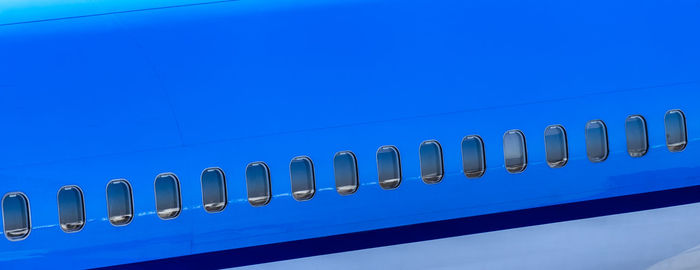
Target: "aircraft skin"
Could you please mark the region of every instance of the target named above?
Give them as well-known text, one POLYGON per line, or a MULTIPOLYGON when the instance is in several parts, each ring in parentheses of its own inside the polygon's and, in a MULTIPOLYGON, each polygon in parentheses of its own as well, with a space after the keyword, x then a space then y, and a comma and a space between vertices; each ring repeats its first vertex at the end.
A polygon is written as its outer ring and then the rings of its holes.
POLYGON ((217 268, 238 266, 354 250, 700 202, 700 34, 700 7, 697 1, 587 2, 330 0, 302 1, 169 1, 154 3, 102 1, 90 4, 75 2, 45 4, 5 2, 0 9, 0 195, 21 191, 30 203, 31 231, 23 240, 0 239, 0 269, 139 267, 217 268), (56 192, 66 185, 78 185, 83 192, 87 222, 79 232, 65 233, 59 226, 56 192), (133 192, 134 219, 125 226, 113 226, 108 219, 105 186, 113 179, 128 179, 133 192), (154 180, 160 173, 173 173, 180 182, 182 212, 174 219, 160 219, 155 211, 154 180), (201 172, 214 166, 225 172, 228 204, 222 212, 210 213, 202 208, 201 172), (251 206, 246 191, 246 165, 260 160, 269 166, 272 198, 266 206, 251 206), (314 161, 315 195, 304 202, 291 196, 290 160, 303 155, 314 161), (356 158, 360 185, 355 194, 341 195, 336 191, 333 158, 338 151, 352 151, 356 158), (419 144, 432 139, 441 144, 445 175, 439 183, 427 184, 421 179, 419 144), (399 151, 402 180, 396 189, 384 189, 378 184, 377 151, 382 146, 394 146, 399 151), (480 178, 467 178, 463 172, 461 142, 468 134, 482 137, 487 171, 480 178), (549 125, 560 125, 567 131, 568 161, 562 168, 551 168, 545 160, 544 131, 549 125), (608 128, 609 155, 604 162, 590 162, 586 153, 585 125, 590 120, 603 120, 608 128), (509 130, 520 130, 526 138, 527 166, 520 174, 505 170, 503 136, 509 130), (649 151, 639 158, 627 154, 625 118, 641 114, 647 123, 649 151), (687 123, 687 147, 677 153, 668 150, 663 118, 669 110, 682 110, 687 123))

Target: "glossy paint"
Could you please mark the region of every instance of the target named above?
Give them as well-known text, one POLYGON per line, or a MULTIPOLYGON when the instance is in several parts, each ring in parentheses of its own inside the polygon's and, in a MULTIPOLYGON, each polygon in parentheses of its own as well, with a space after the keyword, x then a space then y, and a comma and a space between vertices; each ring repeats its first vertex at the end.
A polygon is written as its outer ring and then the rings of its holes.
POLYGON ((0 240, 0 268, 84 268, 108 266, 488 214, 700 185, 700 76, 700 35, 694 35, 700 25, 698 1, 582 2, 502 1, 329 1, 265 1, 243 0, 182 6, 177 0, 159 7, 134 1, 68 5, 48 3, 41 8, 20 2, 3 3, 0 37, 0 193, 23 192, 30 201, 32 232, 22 241, 0 240), (66 233, 59 226, 56 194, 65 185, 77 185, 84 192, 86 223, 80 232, 66 233), (108 220, 105 190, 109 180, 126 179, 132 185, 134 216, 129 224, 114 227, 108 220), (166 171, 175 175, 180 183, 182 212, 175 218, 163 220, 156 214, 154 178, 166 171), (210 213, 202 207, 202 170, 218 166, 226 175, 228 205, 222 212, 210 213), (311 199, 299 202, 292 197, 289 164, 298 155, 314 160, 315 192, 311 199), (254 207, 247 201, 246 166, 260 160, 269 167, 271 197, 267 205, 254 207), (359 186, 354 194, 342 196, 336 190, 333 162, 335 153, 348 150, 356 156, 359 186), (430 139, 441 144, 445 174, 439 183, 428 185, 421 180, 419 145, 430 139), (503 136, 507 130, 521 130, 527 141, 527 168, 521 173, 509 173, 504 167, 503 136), (384 189, 378 184, 377 149, 393 145, 400 153, 402 179, 398 188, 384 189), (486 171, 481 178, 465 178, 462 166, 461 141, 468 135, 479 135, 484 144, 486 171), (550 168, 546 162, 543 132, 549 125, 562 125, 568 137, 568 161, 562 168, 550 168), (586 155, 585 123, 598 119, 606 123, 610 153, 604 162, 592 163, 586 155), (647 122, 649 149, 645 156, 633 158, 626 153, 625 118, 640 114, 647 122), (671 109, 681 109, 687 120, 687 145, 682 152, 670 152, 666 146, 664 116, 671 109))

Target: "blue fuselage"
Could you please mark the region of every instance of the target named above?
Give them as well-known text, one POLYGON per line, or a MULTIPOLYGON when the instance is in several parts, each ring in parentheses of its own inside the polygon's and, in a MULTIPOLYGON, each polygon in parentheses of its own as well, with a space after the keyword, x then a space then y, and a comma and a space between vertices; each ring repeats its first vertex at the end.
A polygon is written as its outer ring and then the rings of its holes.
MULTIPOLYGON (((697 1, 622 3, 595 1, 576 3, 528 1, 267 1, 243 0, 205 4, 175 0, 184 6, 163 8, 136 3, 60 6, 52 11, 4 4, 7 16, 0 22, 0 194, 23 192, 30 202, 31 233, 21 241, 0 240, 0 268, 93 268, 204 254, 225 262, 201 266, 221 267, 348 250, 441 237, 437 232, 424 237, 410 225, 429 224, 437 231, 456 229, 436 222, 636 194, 700 186, 700 19, 697 1), (56 194, 65 185, 78 185, 84 194, 86 221, 83 229, 71 234, 60 230, 56 194), (114 226, 108 221, 105 188, 111 179, 127 179, 133 190, 134 219, 126 226, 114 226), (182 213, 167 221, 156 216, 154 181, 157 174, 173 172, 180 181, 182 213), (227 177, 228 206, 220 213, 208 213, 202 208, 201 172, 209 167, 220 167, 227 177), (248 203, 245 168, 258 160, 269 165, 272 197, 267 205, 255 207, 248 203), (315 195, 305 202, 292 198, 289 162, 296 156, 308 156, 314 163, 315 195), (356 155, 360 186, 354 194, 343 196, 337 193, 333 167, 333 155, 346 149, 356 155), (402 180, 397 189, 385 190, 378 183, 376 154, 379 146, 392 145, 400 152, 402 180), (428 139, 440 142, 444 159, 444 178, 437 184, 425 184, 420 178, 419 145, 428 139), (509 173, 504 166, 503 137, 507 130, 521 130, 526 139, 528 164, 522 173, 509 173), (467 135, 479 135, 484 141, 486 173, 470 180, 463 173, 461 141, 467 135), (550 168, 545 159, 544 132, 548 125, 562 125, 567 133, 568 161, 562 168, 550 168), (610 155, 604 162, 592 163, 586 153, 585 124, 596 119, 606 122, 610 155), (687 118, 687 147, 678 153, 667 150, 663 116, 670 109, 681 109, 687 118), (628 154, 624 120, 630 115, 643 115, 648 127, 649 152, 635 159, 628 154), (258 247, 269 247, 281 254, 259 254, 236 262, 216 257, 216 252, 258 247), (363 232, 404 227, 381 241, 360 240, 363 232), (273 249, 280 243, 302 243, 287 249, 273 249)), ((512 219, 494 219, 483 231, 507 228, 512 219)), ((556 216, 523 214, 520 219, 558 220, 556 216)))

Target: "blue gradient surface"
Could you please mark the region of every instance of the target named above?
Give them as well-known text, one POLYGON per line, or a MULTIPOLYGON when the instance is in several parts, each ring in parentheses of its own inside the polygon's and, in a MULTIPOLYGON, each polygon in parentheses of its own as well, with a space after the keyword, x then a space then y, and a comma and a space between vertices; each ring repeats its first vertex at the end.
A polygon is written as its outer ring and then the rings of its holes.
POLYGON ((148 9, 192 2, 44 2, 47 6, 16 2, 2 3, 0 35, 0 194, 21 190, 31 202, 31 236, 21 241, 0 240, 0 268, 91 268, 247 247, 646 192, 700 185, 700 74, 699 2, 695 1, 583 2, 504 1, 240 1, 148 9), (59 226, 55 194, 64 185, 78 185, 84 192, 87 223, 79 233, 64 233, 59 226), (116 227, 108 221, 105 189, 109 180, 124 178, 132 184, 135 216, 129 225, 116 227), (177 175, 182 193, 182 212, 175 219, 163 220, 156 215, 153 178, 166 171, 177 175), (227 175, 228 205, 220 214, 203 210, 200 179, 203 169, 219 166, 227 175), (293 200, 288 163, 295 156, 307 156, 314 161, 316 193, 310 201, 293 200), (333 162, 335 152, 349 150, 355 153, 360 186, 355 194, 342 196, 336 192, 333 162), (271 198, 266 206, 252 207, 247 200, 246 165, 257 160, 268 164, 271 198), (514 128, 522 131, 527 139, 528 165, 524 172, 512 175, 504 169, 503 133, 514 128), (440 184, 426 185, 420 175, 419 144, 428 139, 441 143, 445 174, 440 184), (379 187, 376 154, 382 145, 394 145, 400 152, 402 183, 394 190, 379 187), (556 123, 567 129, 569 161, 563 168, 552 169, 546 164, 543 129, 556 123), (466 179, 462 169, 461 140, 468 135, 479 135, 484 141, 486 172, 480 179, 466 179), (608 128, 610 155, 605 162, 592 163, 587 159, 584 125, 592 119, 604 120, 608 128), (650 152, 640 158, 630 158, 626 150, 625 118, 633 114, 643 115, 647 122, 650 152), (687 119, 688 146, 681 152, 670 152, 665 145, 664 113, 671 109, 682 109, 687 119))

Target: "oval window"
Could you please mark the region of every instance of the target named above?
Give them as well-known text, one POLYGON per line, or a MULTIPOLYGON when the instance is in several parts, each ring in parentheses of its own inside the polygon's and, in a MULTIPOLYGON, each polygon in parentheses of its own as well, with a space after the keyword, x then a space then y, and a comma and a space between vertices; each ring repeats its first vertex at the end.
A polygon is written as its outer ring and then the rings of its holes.
POLYGON ((133 218, 133 203, 132 190, 130 185, 125 179, 117 179, 109 182, 106 189, 107 197, 108 216, 111 224, 118 226, 125 225, 131 222, 133 218))
POLYGON ((558 125, 551 125, 546 128, 544 133, 546 158, 548 165, 552 168, 558 168, 562 167, 567 164, 568 158, 568 151, 567 138, 565 130, 562 126, 558 125))
POLYGON ((686 121, 685 116, 683 112, 679 110, 671 110, 666 113, 664 118, 665 126, 667 148, 673 152, 679 152, 684 150, 687 144, 687 140, 686 121))
POLYGON ((481 177, 485 173, 486 167, 485 162, 484 145, 483 141, 480 136, 475 135, 471 135, 463 138, 461 146, 463 163, 463 172, 467 178, 476 178, 481 177))
POLYGON ((315 180, 313 163, 310 158, 303 156, 292 158, 290 165, 290 176, 292 188, 292 194, 294 198, 299 201, 303 201, 311 199, 315 193, 315 180))
POLYGON ((270 175, 268 166, 262 162, 253 162, 248 165, 246 169, 246 182, 248 198, 249 203, 253 206, 262 206, 269 203, 271 196, 270 175))
POLYGON ((206 168, 201 175, 202 197, 204 210, 211 213, 223 211, 227 204, 226 182, 224 172, 219 168, 206 168))
POLYGON ((646 122, 642 116, 638 115, 632 115, 627 118, 625 124, 626 135, 627 141, 627 146, 628 154, 632 157, 642 157, 647 153, 648 149, 648 140, 646 122))
POLYGON ((401 172, 400 158, 399 153, 396 147, 392 146, 383 146, 378 149, 376 154, 379 186, 384 189, 393 189, 397 188, 400 184, 402 179, 401 172))
POLYGON ((181 207, 180 188, 179 181, 175 175, 170 173, 165 173, 157 176, 154 183, 156 206, 158 216, 162 219, 171 219, 177 217, 181 211, 181 207))
POLYGON ((443 156, 442 149, 440 145, 436 140, 432 140, 422 142, 419 148, 420 165, 421 171, 421 178, 425 183, 430 184, 438 183, 442 180, 444 173, 443 156))
POLYGON ((75 186, 64 186, 59 191, 57 195, 59 220, 61 229, 66 232, 76 232, 81 230, 85 224, 85 214, 83 193, 79 187, 75 186))
POLYGON ((504 158, 505 162, 505 166, 508 172, 513 173, 519 173, 525 170, 527 163, 527 156, 525 136, 521 131, 517 130, 510 130, 505 133, 503 138, 504 158))
POLYGON ((29 201, 24 193, 16 192, 5 194, 2 200, 2 205, 3 223, 4 233, 7 239, 14 241, 25 239, 29 234, 31 230, 31 222, 30 218, 29 201))
POLYGON ((592 162, 601 162, 607 159, 609 151, 608 142, 607 128, 604 122, 600 120, 593 120, 586 123, 585 133, 586 147, 588 159, 592 162))
POLYGON ((347 195, 355 193, 359 186, 357 162, 356 157, 351 151, 342 151, 335 154, 333 165, 337 192, 342 195, 347 195))

